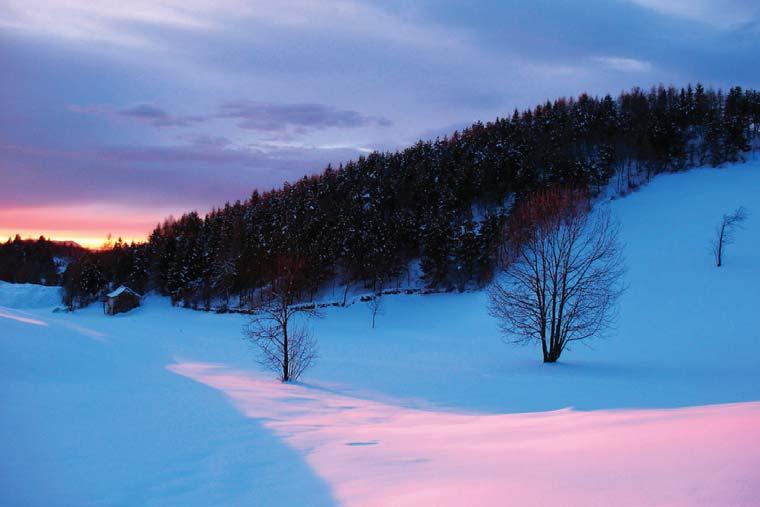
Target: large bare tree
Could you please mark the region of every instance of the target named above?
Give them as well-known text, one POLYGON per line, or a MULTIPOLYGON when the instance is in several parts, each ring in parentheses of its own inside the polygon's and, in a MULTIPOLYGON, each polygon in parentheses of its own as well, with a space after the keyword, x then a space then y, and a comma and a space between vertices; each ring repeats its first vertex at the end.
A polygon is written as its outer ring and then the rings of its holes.
POLYGON ((544 362, 554 363, 571 343, 601 335, 611 324, 617 299, 623 292, 624 263, 618 238, 619 226, 605 206, 592 213, 587 193, 579 190, 554 188, 539 192, 518 202, 512 212, 505 239, 501 271, 489 290, 490 312, 497 319, 508 341, 515 343, 540 343, 544 362))
POLYGON ((716 229, 716 235, 712 245, 715 258, 716 266, 721 267, 723 263, 723 259, 724 251, 726 246, 733 243, 734 237, 734 232, 737 227, 741 227, 741 225, 748 217, 748 212, 744 207, 740 207, 729 215, 723 215, 721 222, 716 229))
POLYGON ((282 382, 297 380, 317 357, 316 343, 303 322, 299 323, 297 316, 312 317, 320 315, 315 304, 296 304, 303 271, 303 260, 298 257, 283 257, 277 261, 278 278, 272 283, 271 296, 257 307, 246 329, 246 337, 261 350, 260 362, 263 366, 277 373, 282 382))

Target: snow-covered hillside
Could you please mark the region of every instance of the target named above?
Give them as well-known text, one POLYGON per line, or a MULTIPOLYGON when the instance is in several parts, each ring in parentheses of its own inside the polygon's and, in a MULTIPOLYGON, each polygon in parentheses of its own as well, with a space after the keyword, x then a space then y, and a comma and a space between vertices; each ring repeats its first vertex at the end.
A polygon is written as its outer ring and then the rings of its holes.
POLYGON ((4 408, 0 424, 0 505, 547 505, 757 505, 760 494, 760 372, 756 359, 760 351, 760 162, 742 165, 661 176, 636 194, 607 203, 622 223, 629 289, 621 301, 616 330, 608 337, 566 352, 558 365, 544 365, 537 350, 504 345, 487 311, 485 293, 389 296, 374 331, 367 307, 331 308, 325 318, 310 323, 320 345, 320 359, 299 384, 281 385, 260 369, 241 332, 247 318, 172 308, 165 299, 150 296, 142 308, 109 318, 98 305, 70 314, 50 311, 59 304, 54 288, 0 285, 0 395, 4 408), (752 215, 717 270, 708 248, 720 216, 744 205, 752 215))
POLYGON ((61 291, 60 287, 48 287, 31 284, 13 284, 0 281, 0 307, 24 309, 34 308, 39 309, 51 309, 61 305, 61 291))

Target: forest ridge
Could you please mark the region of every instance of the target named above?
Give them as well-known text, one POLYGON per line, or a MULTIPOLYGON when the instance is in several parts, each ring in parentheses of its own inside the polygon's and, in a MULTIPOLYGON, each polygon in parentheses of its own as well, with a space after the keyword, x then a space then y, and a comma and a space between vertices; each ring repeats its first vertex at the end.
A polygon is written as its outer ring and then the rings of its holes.
POLYGON ((145 244, 126 245, 118 242, 110 249, 85 255, 71 264, 62 277, 66 302, 71 308, 88 304, 109 288, 124 282, 139 291, 152 289, 188 306, 207 307, 220 298, 225 305, 234 294, 240 296, 241 305, 250 304, 257 290, 271 285, 279 276, 283 259, 299 259, 298 290, 301 298, 310 298, 325 282, 337 278, 345 284, 361 283, 374 288, 406 274, 411 261, 419 259, 422 279, 430 286, 462 289, 488 282, 492 276, 510 201, 551 185, 578 187, 594 192, 611 183, 624 194, 658 173, 740 160, 751 149, 760 132, 760 92, 734 87, 725 92, 697 85, 680 88, 662 86, 646 90, 635 88, 618 96, 563 98, 484 124, 479 122, 446 138, 420 142, 402 151, 372 154, 267 192, 254 191, 248 200, 228 203, 204 216, 191 212, 158 225, 145 244))

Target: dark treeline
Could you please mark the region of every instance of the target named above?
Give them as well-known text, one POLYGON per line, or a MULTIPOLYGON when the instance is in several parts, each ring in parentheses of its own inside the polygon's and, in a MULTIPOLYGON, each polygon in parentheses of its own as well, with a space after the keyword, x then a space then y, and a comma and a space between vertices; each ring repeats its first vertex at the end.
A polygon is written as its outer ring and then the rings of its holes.
POLYGON ((120 237, 114 244, 98 251, 89 251, 75 262, 70 263, 63 274, 61 282, 64 288, 63 300, 70 309, 88 304, 114 285, 125 284, 139 292, 145 291, 148 287, 149 275, 146 244, 125 244, 120 237))
POLYGON ((42 236, 36 240, 30 239, 23 239, 17 234, 13 239, 9 238, 6 243, 0 243, 0 280, 13 283, 31 283, 47 285, 60 285, 62 281, 61 273, 67 264, 79 258, 85 253, 85 249, 74 243, 53 241, 49 240, 42 236))
POLYGON ((201 217, 196 211, 158 225, 144 246, 123 247, 86 257, 67 273, 69 291, 77 289, 74 301, 85 304, 108 286, 128 282, 138 290, 152 288, 190 306, 208 307, 214 299, 227 303, 232 295, 239 295, 242 304, 250 304, 279 277, 278 266, 294 258, 302 268, 299 298, 309 298, 329 280, 375 288, 408 277, 411 261, 418 259, 422 277, 431 286, 458 288, 485 283, 491 278, 506 213, 511 200, 550 185, 567 185, 596 191, 611 183, 623 194, 659 172, 737 161, 750 149, 760 127, 760 93, 735 87, 727 92, 708 90, 699 85, 680 89, 660 87, 646 91, 636 88, 619 96, 564 98, 486 124, 478 123, 447 138, 423 142, 399 152, 373 154, 267 192, 254 191, 247 201, 228 204, 201 217))

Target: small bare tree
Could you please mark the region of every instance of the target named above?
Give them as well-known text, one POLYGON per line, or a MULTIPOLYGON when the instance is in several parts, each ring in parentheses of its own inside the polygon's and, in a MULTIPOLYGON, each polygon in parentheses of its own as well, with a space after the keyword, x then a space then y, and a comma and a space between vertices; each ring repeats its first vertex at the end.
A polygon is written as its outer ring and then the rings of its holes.
POLYGON ((716 237, 713 241, 712 248, 715 258, 716 266, 721 268, 723 261, 724 250, 726 246, 733 243, 734 239, 734 234, 736 227, 741 227, 741 225, 748 217, 748 212, 744 207, 740 207, 729 215, 723 215, 721 222, 716 229, 716 237))
POLYGON ((302 262, 296 258, 288 258, 278 261, 278 271, 281 275, 272 285, 272 297, 258 306, 245 332, 247 338, 260 349, 261 354, 260 361, 263 366, 277 373, 282 382, 297 380, 317 357, 317 344, 304 325, 295 323, 295 316, 314 317, 320 316, 316 304, 295 304, 299 286, 298 279, 301 270, 302 262))
POLYGON ((489 290, 490 312, 497 319, 508 340, 514 343, 541 343, 544 362, 555 363, 569 344, 599 335, 611 324, 615 303, 623 291, 622 280, 624 265, 618 238, 619 227, 606 208, 591 214, 590 201, 584 191, 550 188, 518 203, 511 214, 502 260, 502 271, 489 290))
POLYGON ((375 294, 368 302, 368 307, 371 313, 372 317, 372 328, 375 329, 376 315, 384 315, 384 307, 383 302, 382 291, 375 294))

